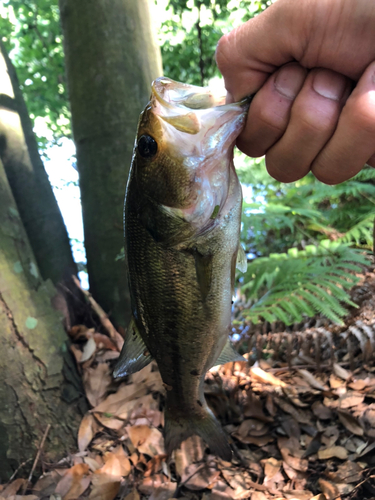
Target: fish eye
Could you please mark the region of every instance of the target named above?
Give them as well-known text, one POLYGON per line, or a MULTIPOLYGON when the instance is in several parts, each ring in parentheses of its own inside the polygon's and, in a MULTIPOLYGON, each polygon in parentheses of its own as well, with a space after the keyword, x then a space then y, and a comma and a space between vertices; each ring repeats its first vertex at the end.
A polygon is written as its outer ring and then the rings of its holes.
POLYGON ((158 146, 157 147, 157 142, 151 136, 147 135, 143 135, 139 138, 138 143, 138 149, 139 153, 143 158, 148 159, 154 157, 157 152, 158 146))

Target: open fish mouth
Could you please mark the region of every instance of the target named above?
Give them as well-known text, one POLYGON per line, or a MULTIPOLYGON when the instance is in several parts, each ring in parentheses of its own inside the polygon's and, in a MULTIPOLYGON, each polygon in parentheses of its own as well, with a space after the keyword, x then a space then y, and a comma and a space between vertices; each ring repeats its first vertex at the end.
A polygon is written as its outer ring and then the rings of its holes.
POLYGON ((167 108, 179 106, 185 108, 196 110, 200 110, 225 105, 225 101, 226 97, 224 93, 216 94, 208 87, 201 87, 177 82, 165 77, 160 77, 153 82, 152 87, 152 94, 161 104, 167 108))

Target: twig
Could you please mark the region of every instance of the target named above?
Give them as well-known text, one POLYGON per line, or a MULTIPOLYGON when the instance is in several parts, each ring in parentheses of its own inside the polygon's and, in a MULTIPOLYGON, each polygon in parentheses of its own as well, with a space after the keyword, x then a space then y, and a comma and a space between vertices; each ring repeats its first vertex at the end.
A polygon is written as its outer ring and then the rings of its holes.
POLYGON ((109 336, 114 342, 117 347, 120 347, 118 342, 119 338, 119 334, 108 317, 108 316, 99 304, 95 300, 90 293, 90 292, 82 288, 81 283, 75 275, 72 275, 72 278, 75 284, 80 290, 87 298, 91 306, 95 312, 98 316, 102 325, 106 330, 108 332, 109 336))
POLYGON ((40 445, 36 456, 27 481, 24 486, 23 490, 22 495, 25 495, 27 489, 30 483, 34 472, 40 457, 42 451, 49 431, 52 425, 48 424, 45 431, 40 445))
POLYGON ((22 468, 29 462, 33 459, 29 458, 24 462, 20 464, 12 475, 9 479, 7 483, 8 484, 10 484, 16 476, 20 470, 22 468))

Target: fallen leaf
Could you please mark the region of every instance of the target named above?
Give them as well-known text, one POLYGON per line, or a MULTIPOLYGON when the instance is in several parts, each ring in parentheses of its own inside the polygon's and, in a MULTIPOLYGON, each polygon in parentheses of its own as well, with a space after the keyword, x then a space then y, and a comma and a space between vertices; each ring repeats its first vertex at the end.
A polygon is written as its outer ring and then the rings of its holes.
POLYGON ((82 355, 80 362, 81 363, 83 363, 91 358, 94 353, 95 353, 96 349, 96 343, 94 339, 93 338, 89 338, 83 348, 82 355))
POLYGON ((94 333, 93 336, 94 342, 95 340, 97 350, 102 349, 117 351, 117 348, 109 337, 105 335, 98 333, 94 333))
POLYGON ((152 493, 148 500, 167 500, 172 499, 175 492, 177 488, 177 483, 173 482, 167 482, 155 489, 152 493))
POLYGON ((275 386, 281 387, 285 387, 288 385, 280 379, 276 377, 270 373, 265 372, 265 371, 258 367, 254 366, 250 368, 250 374, 254 379, 258 380, 263 383, 269 384, 275 386))
POLYGON ((364 433, 364 431, 358 420, 352 415, 348 413, 338 409, 338 413, 339 419, 346 429, 347 429, 352 433, 358 436, 362 436, 364 433))
POLYGON ((322 420, 329 420, 332 418, 333 414, 331 410, 325 406, 319 401, 315 401, 312 406, 312 410, 313 412, 316 417, 322 420))
POLYGON ((155 490, 156 489, 160 488, 163 484, 171 482, 162 474, 155 474, 155 475, 148 477, 143 478, 142 482, 139 484, 138 488, 141 493, 145 495, 151 495, 155 490))
POLYGON ((113 476, 105 473, 101 473, 99 469, 92 476, 92 489, 88 498, 91 500, 113 500, 117 495, 119 491, 121 483, 121 478, 118 476, 113 476))
POLYGON ((4 498, 8 498, 11 496, 13 496, 25 485, 26 479, 24 479, 18 478, 20 479, 16 479, 9 484, 2 490, 1 495, 4 498))
POLYGON ((105 457, 105 464, 100 468, 98 472, 104 473, 110 476, 124 477, 128 476, 132 468, 128 457, 126 455, 121 445, 115 451, 108 453, 105 457))
POLYGON ((134 447, 141 453, 151 456, 165 454, 164 443, 164 439, 161 433, 158 429, 152 428, 145 425, 138 425, 125 428, 134 447))
POLYGON ((83 463, 79 463, 68 469, 58 483, 56 487, 55 493, 61 496, 65 500, 72 500, 78 498, 87 489, 90 484, 91 480, 91 476, 89 474, 89 466, 83 463))
POLYGON ((191 464, 185 471, 183 476, 181 478, 181 482, 184 483, 185 487, 191 490, 199 490, 208 488, 212 488, 218 479, 220 475, 220 471, 215 468, 216 467, 211 467, 207 464, 191 464))
POLYGON ((334 362, 333 367, 333 371, 337 377, 338 377, 345 381, 349 379, 351 375, 352 374, 338 364, 334 362))
POLYGON ((337 486, 330 482, 322 479, 320 478, 318 481, 320 487, 327 500, 335 500, 340 498, 340 494, 338 489, 337 486))
POLYGON ((349 483, 359 483, 362 478, 362 474, 363 470, 358 463, 354 462, 348 460, 339 466, 338 465, 337 471, 329 471, 325 474, 327 474, 327 478, 331 480, 336 483, 344 482, 349 483))
POLYGON ((311 386, 312 387, 316 389, 321 391, 325 391, 329 388, 323 385, 315 378, 313 374, 312 374, 308 371, 304 369, 299 369, 298 372, 311 386))
POLYGON ((347 459, 348 455, 347 451, 344 447, 340 446, 334 446, 329 448, 321 449, 318 452, 318 458, 321 460, 327 460, 327 459, 335 457, 340 459, 343 460, 347 459))
POLYGON ((340 404, 339 406, 344 409, 351 408, 360 405, 364 400, 364 395, 354 395, 348 394, 340 400, 340 404))
POLYGON ((87 399, 92 407, 96 406, 103 400, 110 385, 112 381, 110 373, 108 363, 100 363, 94 368, 90 367, 84 370, 83 377, 83 382, 87 399))
POLYGON ((91 413, 87 413, 81 421, 78 433, 78 447, 80 452, 83 452, 87 447, 96 433, 99 427, 95 419, 91 413))

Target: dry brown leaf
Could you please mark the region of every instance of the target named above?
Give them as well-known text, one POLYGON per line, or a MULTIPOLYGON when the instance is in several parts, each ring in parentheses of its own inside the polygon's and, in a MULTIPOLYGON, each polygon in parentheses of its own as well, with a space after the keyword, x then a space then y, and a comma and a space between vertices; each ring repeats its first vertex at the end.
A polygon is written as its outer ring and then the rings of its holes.
POLYGON ((275 401, 278 406, 284 411, 289 414, 298 422, 303 424, 307 424, 311 423, 311 419, 310 415, 307 411, 296 408, 289 403, 279 398, 275 398, 275 401))
POLYGON ((192 464, 186 468, 185 472, 181 478, 181 482, 190 490, 199 490, 208 488, 212 487, 217 481, 220 475, 220 471, 218 471, 215 467, 211 467, 207 464, 192 464))
POLYGON ((11 497, 9 497, 9 500, 37 500, 40 498, 36 495, 15 495, 11 497))
POLYGON ((15 495, 25 484, 26 480, 24 479, 18 478, 20 479, 16 479, 9 484, 2 490, 1 495, 5 499, 15 495))
POLYGON ((55 493, 61 496, 65 500, 72 500, 77 498, 87 489, 90 484, 91 480, 91 476, 89 474, 89 465, 82 463, 80 463, 75 465, 66 471, 63 476, 58 483, 56 487, 55 493))
POLYGON ((92 472, 94 472, 99 469, 101 468, 102 464, 99 464, 98 461, 91 457, 83 457, 83 461, 87 464, 92 472))
POLYGON ((137 490, 134 488, 125 498, 124 500, 140 500, 140 496, 137 490))
POLYGON ((284 461, 290 467, 298 471, 302 472, 306 472, 308 468, 308 460, 300 458, 303 454, 303 452, 297 439, 289 438, 290 439, 282 438, 278 438, 278 445, 279 449, 284 461))
POLYGON ((155 428, 151 428, 145 425, 139 425, 125 428, 134 447, 141 453, 151 456, 165 454, 164 439, 161 432, 155 428))
POLYGON ((340 402, 339 406, 344 409, 351 408, 360 405, 364 400, 364 395, 356 394, 348 394, 341 399, 340 402))
POLYGON ((269 500, 267 496, 263 493, 259 491, 256 491, 251 494, 251 500, 269 500))
POLYGON ((362 478, 362 474, 363 470, 357 462, 353 462, 349 460, 338 466, 337 471, 328 471, 326 474, 328 479, 336 483, 342 483, 340 482, 351 483, 356 483, 356 484, 360 482, 362 478))
POLYGON ((78 447, 80 452, 83 452, 87 447, 96 433, 99 427, 95 419, 91 413, 87 413, 83 418, 80 424, 78 435, 78 447))
POLYGON ((313 374, 312 374, 308 371, 304 369, 299 369, 298 372, 310 385, 312 387, 317 390, 324 391, 328 390, 328 387, 323 385, 315 378, 313 374))
POLYGON ((235 498, 235 494, 234 490, 227 485, 227 484, 222 481, 218 480, 220 481, 217 481, 212 489, 210 496, 210 500, 232 500, 235 498))
POLYGON ((364 389, 368 385, 369 381, 368 377, 367 379, 363 380, 364 379, 356 379, 349 383, 348 386, 350 388, 356 391, 360 391, 364 389))
POLYGON ((249 435, 255 436, 257 437, 265 435, 269 432, 269 426, 264 422, 254 419, 245 419, 241 424, 236 433, 241 437, 245 437, 249 435))
POLYGON ((271 374, 266 372, 260 368, 255 366, 254 366, 250 368, 250 373, 251 377, 263 383, 269 384, 275 386, 281 387, 285 387, 288 385, 280 379, 271 374))
POLYGON ((149 477, 143 478, 142 482, 140 483, 138 487, 139 491, 145 495, 151 495, 155 489, 156 489, 162 486, 162 485, 171 482, 162 474, 156 474, 154 475, 149 477))
POLYGON ((341 410, 338 410, 338 415, 341 422, 350 432, 358 436, 362 436, 364 433, 364 431, 357 418, 350 414, 341 410))
POLYGON ((252 392, 248 391, 247 396, 246 404, 243 410, 244 417, 250 417, 255 418, 264 422, 269 422, 267 423, 274 422, 272 418, 268 417, 264 414, 262 401, 255 395, 252 392))
POLYGON ((333 447, 322 449, 321 448, 318 452, 318 456, 319 460, 326 460, 334 457, 338 458, 342 460, 346 460, 348 456, 348 452, 347 451, 344 447, 340 446, 331 446, 333 447))
POLYGON ((351 373, 349 372, 338 364, 334 362, 333 367, 333 371, 337 377, 338 377, 345 381, 349 379, 351 377, 351 373))
POLYGON ((83 348, 82 354, 81 358, 80 363, 83 363, 91 358, 96 351, 96 344, 94 339, 93 338, 89 338, 83 348))
POLYGON ((139 398, 147 393, 147 389, 144 385, 139 386, 132 384, 128 385, 122 384, 118 389, 116 393, 110 395, 93 409, 92 412, 100 414, 101 413, 121 418, 127 418, 129 411, 127 405, 135 399, 139 398))
POLYGON ((312 410, 315 416, 320 419, 323 420, 328 420, 332 419, 333 415, 332 411, 321 403, 320 401, 315 401, 312 406, 312 410))
POLYGON ((162 471, 163 469, 163 462, 165 465, 165 461, 167 457, 167 455, 157 455, 147 462, 146 469, 144 473, 144 477, 148 477, 156 474, 162 471))
POLYGON ((42 475, 34 486, 33 491, 38 493, 39 496, 48 496, 55 492, 56 486, 62 477, 56 471, 52 471, 42 475))
POLYGON ((192 436, 186 440, 182 442, 180 448, 175 450, 175 463, 176 471, 179 477, 183 477, 182 476, 187 467, 193 463, 202 461, 204 454, 205 446, 202 439, 198 436, 192 436))
POLYGON ((330 482, 319 478, 318 482, 321 489, 327 500, 339 500, 340 498, 340 493, 337 487, 337 486, 330 482))
POLYGON ((93 336, 94 342, 95 340, 97 350, 104 349, 110 350, 117 351, 117 348, 109 337, 105 335, 98 333, 94 333, 93 336))
POLYGON ((264 467, 264 471, 265 479, 271 480, 269 479, 271 479, 280 471, 282 463, 280 460, 276 460, 275 458, 271 457, 270 458, 263 460, 262 459, 262 464, 264 467))
POLYGON ((300 500, 311 500, 312 496, 313 496, 312 492, 306 489, 304 490, 299 490, 295 489, 297 490, 284 490, 283 493, 284 494, 286 499, 291 500, 295 500, 293 499, 300 500))
POLYGON ((105 464, 99 470, 100 473, 104 473, 110 476, 117 476, 124 477, 128 476, 131 471, 131 465, 128 457, 126 456, 122 446, 120 446, 114 451, 106 454, 105 459, 105 464))
POLYGON ((335 424, 326 428, 321 438, 321 442, 328 448, 332 447, 335 444, 339 437, 340 433, 338 428, 335 424))
POLYGON ((84 370, 83 377, 83 383, 85 390, 87 399, 92 407, 96 406, 103 400, 112 381, 112 380, 108 364, 106 363, 100 363, 94 368, 88 368, 84 370))
POLYGON ((252 444, 259 447, 263 447, 276 439, 271 435, 267 435, 258 437, 254 436, 249 436, 241 438, 238 438, 238 436, 235 432, 233 435, 235 437, 245 444, 252 444))
POLYGON ((100 470, 95 472, 92 476, 92 489, 88 498, 91 500, 113 500, 117 495, 119 491, 121 483, 121 477, 117 476, 110 475, 105 473, 101 473, 100 470))
POLYGON ((177 483, 173 482, 167 482, 154 490, 148 500, 167 500, 172 499, 175 492, 177 488, 177 483))

